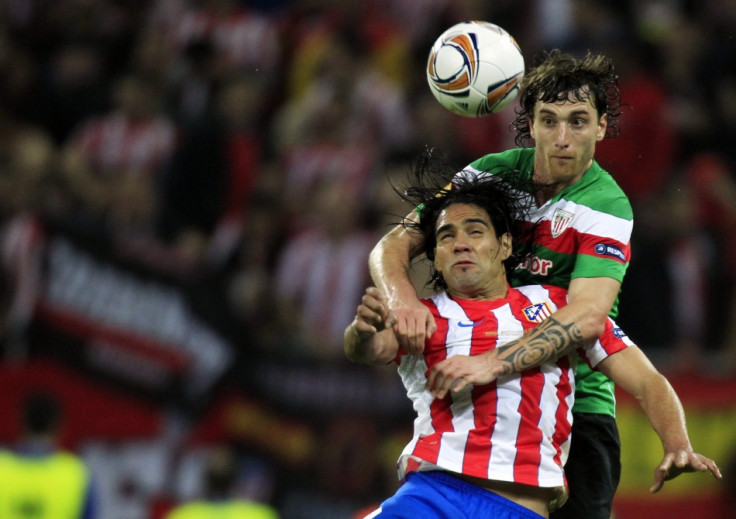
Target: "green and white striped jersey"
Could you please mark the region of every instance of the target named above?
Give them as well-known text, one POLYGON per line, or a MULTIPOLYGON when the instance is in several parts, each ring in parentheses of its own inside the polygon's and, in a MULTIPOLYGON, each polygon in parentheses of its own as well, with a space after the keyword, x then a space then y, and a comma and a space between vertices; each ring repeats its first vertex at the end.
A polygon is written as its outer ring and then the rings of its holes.
MULTIPOLYGON (((512 275, 512 285, 546 284, 567 288, 573 278, 610 277, 622 282, 630 259, 630 241, 633 225, 633 212, 628 198, 610 175, 595 162, 578 182, 566 188, 540 207, 534 206, 528 220, 539 224, 534 257, 519 266, 512 275)), ((591 370, 585 362, 579 361, 576 368, 576 386, 574 412, 582 412, 615 415, 615 399, 613 383, 601 373, 591 370)), ((457 175, 495 174, 515 172, 529 179, 533 176, 535 149, 523 148, 487 155, 473 162, 457 175)), ((617 317, 617 301, 613 306, 610 316, 617 317)))

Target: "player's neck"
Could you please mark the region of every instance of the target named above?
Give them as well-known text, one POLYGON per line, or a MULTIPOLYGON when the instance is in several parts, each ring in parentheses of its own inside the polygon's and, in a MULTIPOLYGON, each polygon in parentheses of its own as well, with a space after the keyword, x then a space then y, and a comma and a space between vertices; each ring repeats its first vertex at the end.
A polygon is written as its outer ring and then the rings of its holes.
POLYGON ((534 195, 537 206, 540 207, 553 198, 566 188, 574 184, 580 180, 584 174, 584 172, 577 176, 563 180, 556 180, 552 175, 538 174, 535 173, 534 180, 534 195))
POLYGON ((475 300, 490 301, 504 298, 507 296, 509 287, 507 282, 504 280, 503 282, 495 283, 486 287, 480 287, 476 289, 472 288, 449 288, 448 291, 449 295, 454 299, 475 300))

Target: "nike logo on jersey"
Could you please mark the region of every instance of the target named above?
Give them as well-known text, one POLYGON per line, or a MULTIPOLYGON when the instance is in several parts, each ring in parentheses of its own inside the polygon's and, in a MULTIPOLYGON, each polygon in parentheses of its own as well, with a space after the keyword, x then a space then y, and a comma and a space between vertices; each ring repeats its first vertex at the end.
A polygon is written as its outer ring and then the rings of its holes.
POLYGON ((459 327, 474 327, 486 321, 484 320, 486 319, 480 319, 482 320, 476 322, 472 321, 468 321, 464 322, 465 321, 459 321, 458 324, 459 327))

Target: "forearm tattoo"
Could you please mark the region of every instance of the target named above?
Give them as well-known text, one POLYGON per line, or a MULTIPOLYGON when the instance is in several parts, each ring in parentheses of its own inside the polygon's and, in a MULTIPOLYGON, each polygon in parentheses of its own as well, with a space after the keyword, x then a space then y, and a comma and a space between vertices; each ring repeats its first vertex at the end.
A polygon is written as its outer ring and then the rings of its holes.
POLYGON ((574 323, 568 324, 562 324, 551 316, 523 338, 499 347, 498 359, 504 362, 504 374, 523 371, 530 368, 536 367, 545 362, 556 359, 562 355, 583 344, 583 336, 578 327, 574 323))

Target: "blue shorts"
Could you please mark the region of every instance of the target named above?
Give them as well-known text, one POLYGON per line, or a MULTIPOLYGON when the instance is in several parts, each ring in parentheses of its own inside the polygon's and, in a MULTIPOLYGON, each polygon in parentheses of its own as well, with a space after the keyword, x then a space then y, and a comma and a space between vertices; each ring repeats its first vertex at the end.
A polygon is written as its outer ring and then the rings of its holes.
POLYGON ((411 519, 422 518, 445 519, 474 518, 511 519, 538 519, 542 516, 501 496, 455 477, 441 472, 413 472, 408 475, 407 480, 392 497, 383 502, 378 510, 366 518, 394 518, 411 519))

